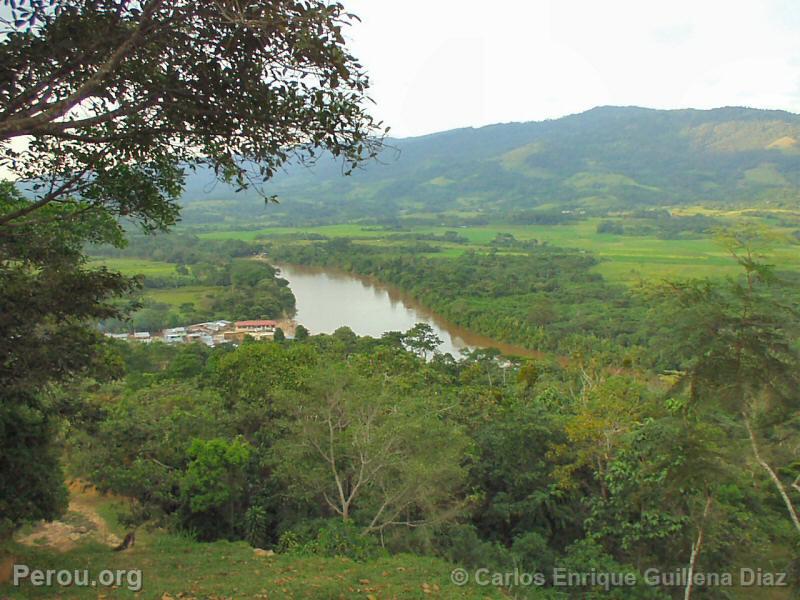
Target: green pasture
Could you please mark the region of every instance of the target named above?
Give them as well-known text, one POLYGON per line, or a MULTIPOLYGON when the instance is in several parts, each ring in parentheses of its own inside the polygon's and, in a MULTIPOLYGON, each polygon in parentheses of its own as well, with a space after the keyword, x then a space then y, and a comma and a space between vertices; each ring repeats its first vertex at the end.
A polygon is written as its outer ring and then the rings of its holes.
MULTIPOLYGON (((223 288, 212 286, 193 285, 159 289, 153 288, 144 288, 142 292, 143 296, 157 302, 176 307, 186 303, 193 303, 199 306, 207 300, 207 296, 212 295, 223 288)), ((175 275, 175 264, 136 258, 99 258, 91 261, 91 265, 103 265, 112 270, 118 271, 127 276, 142 275, 146 278, 151 277, 175 275)))
MULTIPOLYGON (((247 241, 254 241, 260 236, 266 236, 273 235, 277 236, 294 233, 317 233, 331 237, 364 237, 381 238, 393 233, 376 228, 372 229, 358 224, 338 224, 313 227, 273 227, 251 230, 224 230, 199 233, 198 237, 205 239, 221 240, 232 239, 239 239, 247 241)), ((425 229, 416 229, 412 231, 425 231, 425 229)))

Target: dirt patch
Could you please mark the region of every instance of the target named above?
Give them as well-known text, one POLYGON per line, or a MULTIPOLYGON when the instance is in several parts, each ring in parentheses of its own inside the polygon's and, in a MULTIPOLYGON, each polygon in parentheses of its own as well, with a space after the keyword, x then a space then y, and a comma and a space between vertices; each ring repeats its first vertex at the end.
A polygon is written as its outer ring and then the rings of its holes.
POLYGON ((96 511, 95 505, 102 496, 96 489, 79 481, 69 483, 70 499, 68 511, 61 519, 50 522, 43 522, 31 532, 23 536, 18 537, 17 541, 22 544, 35 547, 45 547, 64 552, 74 548, 78 542, 87 539, 92 539, 112 547, 117 546, 121 542, 120 538, 110 531, 106 522, 96 511))
POLYGON ((13 568, 16 560, 14 556, 8 556, 0 558, 0 584, 5 584, 12 580, 13 568))

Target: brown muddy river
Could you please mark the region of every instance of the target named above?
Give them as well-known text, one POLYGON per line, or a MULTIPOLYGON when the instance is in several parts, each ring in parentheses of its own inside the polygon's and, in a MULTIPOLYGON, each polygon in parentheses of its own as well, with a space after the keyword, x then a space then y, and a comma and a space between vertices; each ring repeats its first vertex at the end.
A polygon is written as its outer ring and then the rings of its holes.
POLYGON ((446 320, 397 289, 373 280, 334 269, 285 264, 274 264, 280 271, 280 275, 287 280, 296 298, 297 313, 294 320, 306 327, 311 333, 331 333, 340 327, 347 326, 357 334, 378 337, 388 331, 406 331, 419 322, 426 323, 432 327, 439 338, 443 340, 439 352, 449 353, 458 358, 462 348, 496 348, 507 355, 536 356, 536 352, 520 347, 496 341, 469 331, 446 320))

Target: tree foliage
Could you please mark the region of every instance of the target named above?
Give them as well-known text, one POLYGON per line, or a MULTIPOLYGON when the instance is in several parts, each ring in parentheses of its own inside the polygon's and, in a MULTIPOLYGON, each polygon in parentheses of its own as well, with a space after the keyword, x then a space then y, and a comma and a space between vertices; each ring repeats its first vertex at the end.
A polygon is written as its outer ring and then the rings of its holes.
POLYGON ((235 180, 239 187, 268 179, 289 157, 312 158, 322 149, 347 160, 350 167, 374 153, 376 124, 365 110, 368 80, 361 66, 344 46, 343 30, 353 19, 341 5, 316 1, 236 2, 217 0, 200 4, 186 0, 18 0, 6 0, 15 17, 3 24, 4 41, 0 45, 0 149, 0 165, 31 184, 31 202, 0 216, 0 225, 7 229, 52 202, 66 204, 82 212, 99 210, 137 220, 152 229, 173 224, 177 214, 176 200, 181 188, 184 166, 208 164, 219 177, 235 180), (27 142, 21 149, 11 141, 24 137, 27 142))

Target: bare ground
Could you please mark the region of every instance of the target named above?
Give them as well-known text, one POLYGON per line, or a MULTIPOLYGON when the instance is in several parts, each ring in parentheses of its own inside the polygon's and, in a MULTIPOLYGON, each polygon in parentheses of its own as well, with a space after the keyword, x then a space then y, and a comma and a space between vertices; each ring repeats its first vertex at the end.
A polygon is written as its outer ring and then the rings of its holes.
POLYGON ((81 481, 74 481, 69 483, 70 499, 68 511, 62 519, 49 522, 42 522, 30 533, 17 537, 19 543, 30 546, 51 548, 63 553, 73 548, 78 542, 87 539, 92 539, 113 547, 121 543, 121 539, 110 531, 106 522, 97 512, 96 506, 102 495, 93 487, 88 485, 81 481))

